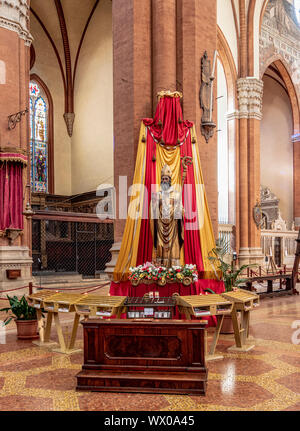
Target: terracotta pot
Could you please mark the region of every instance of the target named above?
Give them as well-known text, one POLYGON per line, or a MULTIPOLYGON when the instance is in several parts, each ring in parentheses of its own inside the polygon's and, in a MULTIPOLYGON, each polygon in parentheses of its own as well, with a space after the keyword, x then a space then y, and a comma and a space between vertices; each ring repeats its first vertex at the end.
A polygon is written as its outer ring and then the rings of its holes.
POLYGON ((229 315, 225 315, 224 318, 222 326, 220 333, 223 334, 233 334, 234 332, 231 316, 229 315))
POLYGON ((34 339, 39 338, 38 329, 38 321, 36 320, 15 320, 17 327, 17 335, 18 339, 34 339))

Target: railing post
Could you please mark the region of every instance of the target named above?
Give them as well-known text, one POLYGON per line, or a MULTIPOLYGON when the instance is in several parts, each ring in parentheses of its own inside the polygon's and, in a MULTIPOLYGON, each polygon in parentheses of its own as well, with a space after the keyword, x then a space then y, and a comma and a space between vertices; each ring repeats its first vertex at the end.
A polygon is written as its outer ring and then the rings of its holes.
MULTIPOLYGON (((280 289, 282 289, 282 278, 280 278, 280 289)), ((280 269, 279 274, 282 275, 283 273, 282 269, 281 271, 280 269)))
POLYGON ((29 294, 30 296, 33 292, 33 283, 31 282, 29 282, 29 294))

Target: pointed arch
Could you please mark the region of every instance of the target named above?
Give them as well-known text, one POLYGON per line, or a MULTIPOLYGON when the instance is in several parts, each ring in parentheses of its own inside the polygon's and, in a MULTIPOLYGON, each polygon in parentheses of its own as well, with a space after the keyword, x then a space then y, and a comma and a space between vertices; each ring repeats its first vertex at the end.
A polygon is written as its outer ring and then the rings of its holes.
POLYGON ((264 2, 261 10, 260 19, 259 30, 261 30, 262 23, 264 14, 266 10, 267 5, 269 1, 270 0, 264 0, 264 2))
POLYGON ((217 29, 217 48, 220 60, 223 66, 226 78, 228 94, 230 97, 231 106, 228 107, 233 110, 236 108, 237 104, 236 82, 237 80, 237 72, 233 56, 228 43, 223 33, 219 27, 217 29))
POLYGON ((254 25, 254 14, 255 12, 256 0, 250 0, 250 2, 248 8, 248 17, 247 28, 248 50, 248 76, 253 76, 254 74, 254 33, 253 29, 254 25))
POLYGON ((299 102, 298 97, 293 81, 291 77, 291 72, 289 66, 286 62, 281 55, 274 55, 267 60, 262 68, 261 79, 270 65, 273 64, 277 67, 286 86, 289 97, 291 104, 293 119, 293 124, 294 136, 300 132, 300 121, 299 102))
POLYGON ((43 80, 36 74, 30 74, 30 81, 34 81, 41 87, 45 94, 47 98, 48 106, 48 119, 47 117, 48 125, 48 193, 53 194, 54 192, 54 133, 53 110, 53 100, 50 92, 47 86, 43 80))
MULTIPOLYGON (((217 29, 217 43, 218 57, 222 66, 225 76, 227 91, 227 135, 228 157, 228 182, 228 220, 238 226, 237 212, 239 211, 238 206, 237 192, 238 176, 238 166, 236 162, 238 155, 238 147, 237 145, 238 139, 237 135, 238 131, 238 123, 235 112, 238 106, 237 95, 237 81, 238 73, 232 53, 228 43, 219 26, 217 29)), ((238 242, 236 237, 236 244, 238 247, 238 242)))

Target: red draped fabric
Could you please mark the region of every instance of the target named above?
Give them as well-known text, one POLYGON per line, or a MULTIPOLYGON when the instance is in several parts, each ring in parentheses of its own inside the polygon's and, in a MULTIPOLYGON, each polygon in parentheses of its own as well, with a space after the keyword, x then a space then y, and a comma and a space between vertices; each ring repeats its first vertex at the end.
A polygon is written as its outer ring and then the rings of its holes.
POLYGON ((148 127, 152 135, 157 141, 164 140, 166 146, 176 146, 178 138, 182 143, 186 135, 187 130, 194 125, 189 121, 179 122, 179 120, 183 120, 182 115, 182 111, 179 98, 175 97, 163 97, 159 102, 155 114, 154 119, 147 118, 143 119, 144 124, 148 127), (162 126, 158 123, 161 122, 162 126))
MULTIPOLYGON (((156 141, 164 140, 166 146, 171 146, 178 145, 178 138, 181 142, 180 151, 181 156, 187 156, 192 157, 191 136, 189 132, 194 123, 188 121, 179 122, 182 118, 182 111, 179 98, 169 97, 164 97, 160 101, 157 107, 154 119, 144 119, 143 122, 147 126, 146 155, 145 187, 148 192, 147 197, 144 202, 144 218, 141 223, 141 227, 138 252, 136 265, 140 265, 152 260, 153 241, 150 229, 150 221, 148 215, 152 191, 151 186, 157 183, 156 176, 156 141)), ((195 182, 193 166, 192 165, 187 168, 186 182, 189 186, 184 188, 183 193, 183 201, 185 208, 191 208, 191 213, 186 215, 184 222, 184 249, 185 263, 190 264, 196 264, 200 275, 204 269, 200 241, 200 237, 196 215, 191 218, 192 214, 197 214, 197 210, 195 182), (197 225, 190 229, 192 221, 197 225)))
MULTIPOLYGON (((143 207, 143 213, 138 241, 138 249, 136 265, 141 265, 152 260, 153 242, 150 225, 149 211, 152 192, 152 185, 157 185, 156 168, 157 170, 156 157, 159 159, 160 150, 157 145, 162 145, 166 151, 173 151, 169 147, 180 146, 180 157, 188 156, 193 159, 193 163, 197 162, 193 156, 193 149, 191 139, 191 130, 193 123, 183 120, 182 111, 179 97, 170 97, 166 96, 161 98, 157 107, 154 119, 147 118, 143 120, 146 130, 144 138, 141 142, 146 144, 146 158, 144 187, 146 192, 143 207)), ((176 291, 181 296, 205 294, 205 289, 209 288, 216 293, 221 293, 225 292, 224 283, 213 279, 201 279, 201 274, 204 270, 204 265, 201 247, 198 214, 200 210, 197 206, 194 166, 190 164, 187 168, 185 184, 188 186, 183 188, 183 205, 186 211, 184 219, 184 259, 186 264, 196 264, 199 274, 199 280, 189 286, 178 283, 169 283, 162 287, 155 285, 141 284, 137 287, 132 286, 130 281, 111 282, 110 295, 117 296, 142 297, 145 293, 158 290, 161 297, 171 297, 176 291), (186 210, 188 207, 191 211, 186 210)), ((206 319, 210 327, 216 324, 215 316, 210 316, 206 319)), ((185 318, 177 312, 175 318, 185 318)), ((181 165, 181 178, 184 170, 181 165)), ((177 170, 177 183, 180 181, 177 170)), ((203 249, 206 246, 202 244, 203 249)))
POLYGON ((0 230, 4 230, 10 228, 23 229, 23 195, 22 172, 22 164, 20 163, 5 162, 0 164, 0 230))
MULTIPOLYGON (((193 165, 187 166, 187 171, 185 185, 183 188, 183 202, 184 208, 191 208, 191 214, 185 213, 184 222, 184 248, 185 264, 196 264, 200 277, 202 272, 204 269, 201 250, 200 237, 198 221, 195 184, 193 165)), ((186 140, 180 149, 182 157, 187 156, 192 157, 191 140, 191 135, 189 134, 186 140)))
POLYGON ((150 285, 141 283, 137 287, 133 286, 130 281, 126 281, 118 283, 112 282, 110 288, 110 295, 115 296, 121 296, 142 297, 146 293, 152 291, 158 291, 161 297, 168 297, 172 296, 176 291, 180 296, 197 295, 205 293, 205 289, 209 288, 213 290, 216 294, 223 293, 225 290, 224 283, 221 281, 205 279, 199 279, 198 281, 193 283, 189 286, 185 286, 180 283, 168 283, 164 286, 159 286, 155 284, 150 285))
MULTIPOLYGON (((142 297, 145 293, 158 291, 161 298, 162 297, 170 297, 177 292, 180 296, 184 296, 205 294, 205 289, 209 288, 217 294, 223 293, 225 289, 224 283, 216 280, 200 279, 197 282, 193 283, 189 286, 185 286, 180 283, 168 283, 162 287, 155 284, 148 285, 140 283, 137 287, 132 286, 131 282, 127 281, 118 283, 112 282, 110 288, 110 295, 117 296, 142 297)), ((208 326, 216 326, 216 316, 205 316, 204 320, 208 320, 208 326)), ((175 318, 185 319, 185 316, 176 312, 175 318)))
POLYGON ((141 221, 141 226, 139 244, 136 266, 141 265, 149 261, 150 263, 152 260, 152 256, 153 242, 152 235, 150 230, 149 213, 149 209, 151 198, 151 188, 152 184, 156 184, 156 165, 153 161, 156 155, 156 144, 152 137, 148 135, 147 142, 146 163, 145 184, 145 188, 147 191, 146 199, 144 201, 143 214, 143 218, 141 221))

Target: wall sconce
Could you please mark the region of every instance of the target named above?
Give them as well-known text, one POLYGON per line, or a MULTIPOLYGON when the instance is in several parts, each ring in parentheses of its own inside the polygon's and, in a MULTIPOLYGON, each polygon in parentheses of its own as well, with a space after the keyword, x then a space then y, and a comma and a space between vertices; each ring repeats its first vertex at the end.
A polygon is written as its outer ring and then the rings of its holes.
POLYGON ((201 76, 200 99, 200 106, 203 111, 203 114, 201 120, 201 132, 205 139, 207 144, 209 140, 213 135, 216 124, 212 121, 213 101, 213 84, 215 77, 214 77, 216 62, 217 52, 216 50, 214 54, 213 67, 211 71, 211 65, 206 50, 201 60, 201 76))
POLYGON ((28 113, 28 108, 26 108, 26 109, 15 114, 8 116, 8 129, 11 130, 15 128, 17 123, 21 121, 21 117, 27 113, 28 113))

